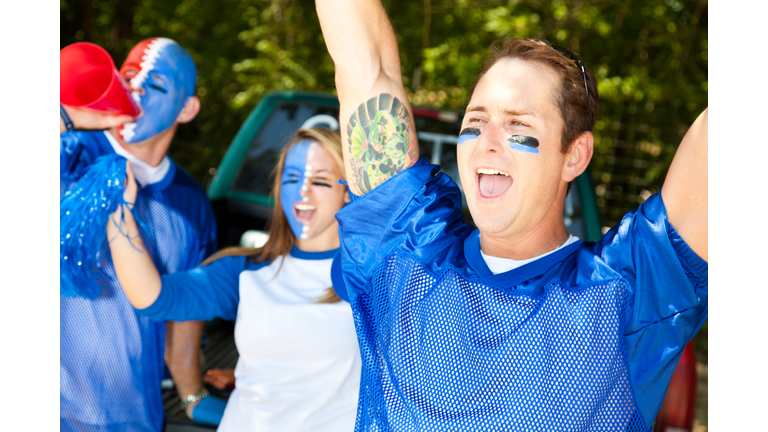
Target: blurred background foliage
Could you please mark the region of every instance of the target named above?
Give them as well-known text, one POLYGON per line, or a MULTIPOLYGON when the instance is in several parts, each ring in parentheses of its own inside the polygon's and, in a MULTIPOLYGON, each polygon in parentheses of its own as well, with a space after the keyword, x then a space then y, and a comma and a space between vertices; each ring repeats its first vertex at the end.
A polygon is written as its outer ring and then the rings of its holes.
MULTIPOLYGON (((413 104, 461 110, 466 106, 467 91, 479 71, 489 45, 496 39, 510 37, 540 37, 578 52, 599 80, 600 111, 595 128, 596 143, 591 172, 604 226, 609 227, 659 189, 675 151, 688 126, 707 105, 707 1, 688 0, 527 0, 438 0, 404 1, 385 0, 400 46, 404 82, 413 104)), ((189 51, 199 67, 198 93, 203 109, 192 124, 181 127, 169 154, 201 182, 211 167, 216 167, 244 119, 266 93, 273 90, 298 90, 334 92, 333 64, 325 48, 312 0, 60 0, 61 47, 77 41, 92 41, 108 49, 119 67, 132 45, 147 37, 164 36, 176 40, 189 51)))

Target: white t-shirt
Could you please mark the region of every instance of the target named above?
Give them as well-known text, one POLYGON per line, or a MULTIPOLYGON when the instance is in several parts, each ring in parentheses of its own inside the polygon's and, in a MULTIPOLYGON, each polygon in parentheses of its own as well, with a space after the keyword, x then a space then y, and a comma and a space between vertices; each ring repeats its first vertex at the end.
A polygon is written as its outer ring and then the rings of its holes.
POLYGON ((556 249, 535 257, 523 260, 516 260, 508 258, 504 258, 487 255, 481 251, 481 255, 486 264, 493 274, 500 274, 517 268, 537 260, 573 243, 579 239, 578 237, 571 235, 568 239, 556 249))
POLYGON ((236 387, 229 400, 218 431, 330 432, 354 430, 361 371, 361 360, 351 308, 346 302, 320 304, 315 302, 331 284, 330 270, 332 259, 312 259, 310 253, 303 260, 292 253, 285 257, 279 272, 281 260, 255 270, 244 270, 239 277, 239 301, 235 331, 235 340, 240 356, 235 369, 236 387))

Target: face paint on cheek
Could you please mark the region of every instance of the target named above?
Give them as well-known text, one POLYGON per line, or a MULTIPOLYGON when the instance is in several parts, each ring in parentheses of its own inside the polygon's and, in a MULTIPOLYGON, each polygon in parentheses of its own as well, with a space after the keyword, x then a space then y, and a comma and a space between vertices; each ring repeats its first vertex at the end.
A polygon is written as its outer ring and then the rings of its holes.
POLYGON ((191 60, 187 61, 188 54, 175 42, 166 38, 155 38, 141 43, 133 49, 126 60, 126 64, 139 65, 139 71, 131 78, 130 85, 135 91, 131 94, 143 110, 143 115, 134 122, 125 124, 118 129, 118 133, 127 143, 134 143, 146 140, 164 131, 173 125, 184 106, 189 92, 194 90, 182 77, 196 75, 194 64, 191 60))
POLYGON ((286 156, 281 182, 281 188, 280 195, 282 208, 293 234, 298 238, 306 238, 307 227, 297 219, 296 211, 311 211, 309 204, 303 204, 308 200, 303 198, 301 192, 308 189, 307 184, 308 177, 307 173, 311 173, 311 168, 308 164, 310 141, 302 141, 289 150, 286 156))
POLYGON ((459 135, 457 144, 461 144, 467 141, 472 140, 478 139, 480 135, 480 129, 476 128, 464 128, 459 135))
POLYGON ((521 135, 513 135, 508 138, 508 141, 511 148, 524 152, 533 153, 539 153, 538 146, 539 148, 539 143, 537 139, 532 137, 521 135))

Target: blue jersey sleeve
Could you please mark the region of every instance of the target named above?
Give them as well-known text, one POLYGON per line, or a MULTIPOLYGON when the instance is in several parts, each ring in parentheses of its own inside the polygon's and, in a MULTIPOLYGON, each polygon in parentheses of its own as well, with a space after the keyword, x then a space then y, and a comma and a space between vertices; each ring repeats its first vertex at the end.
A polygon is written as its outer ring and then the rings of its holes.
POLYGON ((153 304, 145 309, 137 309, 137 313, 148 317, 156 321, 173 320, 171 321, 210 320, 217 317, 232 321, 236 318, 239 299, 239 275, 246 267, 248 257, 241 256, 231 256, 219 259, 208 265, 190 270, 165 275, 161 277, 162 285, 160 294, 153 304))
POLYGON ((337 213, 341 234, 341 246, 342 268, 350 301, 359 292, 366 291, 375 271, 395 248, 400 248, 403 252, 416 254, 424 262, 429 262, 436 253, 450 247, 467 228, 463 221, 460 190, 450 177, 443 173, 439 173, 439 166, 429 164, 421 158, 416 164, 396 175, 377 188, 361 197, 353 197, 352 202, 337 213))
POLYGON ((708 263, 694 253, 669 223, 661 194, 655 194, 646 200, 637 211, 629 212, 596 246, 595 252, 627 282, 629 290, 628 301, 624 316, 624 341, 633 389, 642 412, 650 420, 658 410, 658 406, 643 406, 645 401, 660 401, 684 347, 701 327, 708 317, 708 263))
POLYGON ((625 313, 625 334, 633 334, 673 317, 683 318, 680 314, 695 312, 682 322, 670 323, 676 326, 690 327, 689 333, 695 333, 707 318, 708 264, 695 254, 668 222, 666 211, 660 194, 655 194, 643 203, 638 210, 628 213, 596 246, 596 251, 610 267, 619 272, 628 283, 631 291, 630 301, 625 313))

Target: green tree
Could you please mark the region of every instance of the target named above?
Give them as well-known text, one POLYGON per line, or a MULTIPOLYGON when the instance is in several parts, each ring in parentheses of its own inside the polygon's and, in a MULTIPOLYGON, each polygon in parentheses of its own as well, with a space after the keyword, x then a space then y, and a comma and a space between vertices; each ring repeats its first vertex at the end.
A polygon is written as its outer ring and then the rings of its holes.
MULTIPOLYGON (((496 39, 512 37, 540 37, 578 52, 597 77, 601 103, 595 129, 596 149, 591 168, 604 225, 610 226, 658 189, 685 129, 707 105, 707 1, 690 0, 528 0, 426 0, 411 2, 384 0, 400 44, 404 81, 413 104, 462 110, 466 104, 467 92, 481 67, 489 45, 496 39)), ((150 0, 61 0, 61 46, 80 40, 92 41, 106 47, 119 65, 132 45, 147 37, 168 36, 183 45, 197 61, 202 112, 190 126, 182 127, 169 154, 201 181, 210 167, 216 167, 243 120, 266 92, 273 90, 334 91, 333 63, 326 52, 312 0, 185 0, 173 2, 150 0)))

